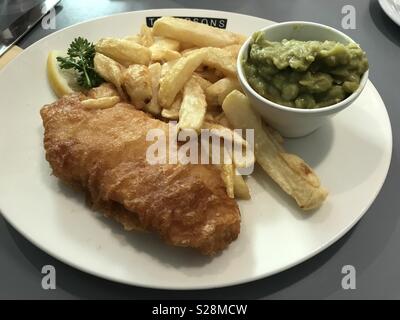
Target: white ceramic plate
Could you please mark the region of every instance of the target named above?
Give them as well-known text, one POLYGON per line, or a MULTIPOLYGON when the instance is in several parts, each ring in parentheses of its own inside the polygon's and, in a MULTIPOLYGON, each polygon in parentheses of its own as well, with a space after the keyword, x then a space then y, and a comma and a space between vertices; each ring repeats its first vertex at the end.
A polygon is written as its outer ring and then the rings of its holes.
POLYGON ((55 99, 47 82, 45 67, 47 53, 53 49, 65 50, 74 37, 83 36, 93 41, 105 36, 123 36, 137 32, 147 16, 172 15, 223 18, 228 20, 227 26, 230 30, 249 34, 273 22, 258 18, 225 12, 199 10, 170 9, 127 13, 103 18, 73 26, 44 38, 26 50, 0 73, 1 102, 0 113, 0 208, 5 218, 20 232, 37 246, 62 261, 79 269, 104 278, 128 284, 157 288, 180 289, 212 288, 242 283, 272 275, 295 265, 315 255, 339 239, 362 217, 379 192, 387 174, 391 158, 392 144, 391 126, 384 104, 372 83, 368 83, 364 92, 354 104, 335 118, 327 125, 308 137, 287 142, 287 149, 299 154, 315 168, 331 195, 321 209, 312 214, 303 214, 286 195, 259 170, 249 180, 253 200, 239 202, 243 220, 240 238, 220 255, 212 259, 203 257, 189 250, 168 247, 154 236, 124 232, 121 227, 87 208, 82 195, 66 188, 50 175, 50 168, 45 160, 42 142, 43 132, 39 110, 45 104, 55 99))
POLYGON ((382 8, 387 15, 397 24, 400 26, 400 0, 379 0, 379 3, 382 8))

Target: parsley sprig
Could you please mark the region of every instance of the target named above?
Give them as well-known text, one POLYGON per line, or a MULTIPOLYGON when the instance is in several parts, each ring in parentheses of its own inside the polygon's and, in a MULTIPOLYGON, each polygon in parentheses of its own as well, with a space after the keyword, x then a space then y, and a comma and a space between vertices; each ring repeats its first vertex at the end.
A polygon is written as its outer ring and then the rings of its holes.
POLYGON ((57 60, 61 69, 75 69, 79 74, 77 81, 79 85, 85 89, 89 89, 98 86, 105 81, 95 72, 94 65, 95 48, 94 44, 89 42, 88 40, 81 37, 78 37, 71 43, 67 53, 69 55, 66 57, 57 57, 57 60))

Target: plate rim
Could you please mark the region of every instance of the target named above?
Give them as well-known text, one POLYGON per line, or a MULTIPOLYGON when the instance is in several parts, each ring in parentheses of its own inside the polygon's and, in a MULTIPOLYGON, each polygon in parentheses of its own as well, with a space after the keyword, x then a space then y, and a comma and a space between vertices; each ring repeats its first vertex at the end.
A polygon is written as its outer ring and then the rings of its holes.
POLYGON ((393 22, 399 26, 400 26, 400 14, 397 16, 393 14, 392 10, 389 9, 390 3, 388 3, 388 0, 380 0, 378 1, 381 7, 381 8, 385 13, 392 21, 393 22))
MULTIPOLYGON (((384 107, 385 118, 388 122, 389 140, 390 145, 388 157, 388 163, 384 177, 373 197, 369 199, 368 203, 356 218, 329 241, 315 249, 303 258, 272 271, 255 276, 251 276, 244 279, 229 282, 229 284, 222 284, 188 285, 182 284, 182 286, 168 285, 149 285, 112 275, 104 274, 88 267, 79 265, 69 259, 64 259, 62 255, 47 249, 13 223, 3 211, 0 212, 4 219, 23 237, 31 243, 47 254, 61 262, 78 270, 105 280, 132 286, 152 289, 188 291, 197 290, 203 290, 230 287, 247 283, 252 283, 261 279, 264 279, 290 269, 307 261, 323 251, 339 240, 353 228, 364 216, 380 193, 386 181, 391 165, 393 154, 393 134, 391 121, 385 104, 381 96, 373 83, 369 80, 369 84, 374 93, 384 107)), ((0 75, 11 66, 18 61, 20 56, 29 52, 28 49, 32 49, 36 46, 45 41, 47 38, 71 28, 93 21, 105 19, 114 16, 128 15, 138 13, 170 11, 191 11, 198 14, 207 13, 217 13, 241 16, 253 19, 258 19, 273 23, 278 23, 273 21, 259 17, 239 13, 220 10, 197 9, 191 8, 165 8, 159 9, 138 10, 112 14, 110 15, 105 15, 77 23, 52 33, 35 42, 28 47, 10 63, 1 70, 0 75)))

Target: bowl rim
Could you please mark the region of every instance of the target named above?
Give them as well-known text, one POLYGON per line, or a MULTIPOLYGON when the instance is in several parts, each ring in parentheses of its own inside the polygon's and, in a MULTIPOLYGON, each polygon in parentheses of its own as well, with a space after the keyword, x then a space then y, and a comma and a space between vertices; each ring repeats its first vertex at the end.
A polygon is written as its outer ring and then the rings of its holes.
MULTIPOLYGON (((326 107, 313 109, 304 109, 285 106, 272 101, 262 96, 252 88, 248 82, 242 67, 242 58, 246 50, 247 50, 252 39, 252 34, 243 44, 239 52, 237 59, 237 63, 238 77, 241 84, 245 86, 245 89, 251 93, 256 98, 265 104, 280 110, 296 113, 311 114, 326 113, 330 113, 336 109, 340 109, 349 105, 361 94, 367 83, 369 75, 369 69, 362 75, 358 89, 345 99, 335 104, 326 107)), ((278 28, 283 26, 298 25, 307 25, 328 30, 337 34, 351 43, 356 43, 353 39, 344 33, 332 27, 319 23, 304 21, 286 21, 288 22, 275 23, 258 30, 264 32, 270 29, 278 28)))

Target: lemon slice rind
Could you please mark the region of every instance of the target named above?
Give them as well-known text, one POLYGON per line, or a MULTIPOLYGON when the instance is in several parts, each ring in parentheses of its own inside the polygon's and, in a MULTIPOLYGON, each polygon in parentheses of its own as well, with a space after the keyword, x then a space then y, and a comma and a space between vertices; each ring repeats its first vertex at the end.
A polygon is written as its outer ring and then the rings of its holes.
POLYGON ((47 61, 47 74, 50 86, 57 97, 61 98, 62 96, 81 91, 79 86, 77 83, 78 73, 74 70, 68 70, 60 69, 57 59, 57 57, 62 57, 66 54, 58 50, 54 50, 49 53, 47 61))

